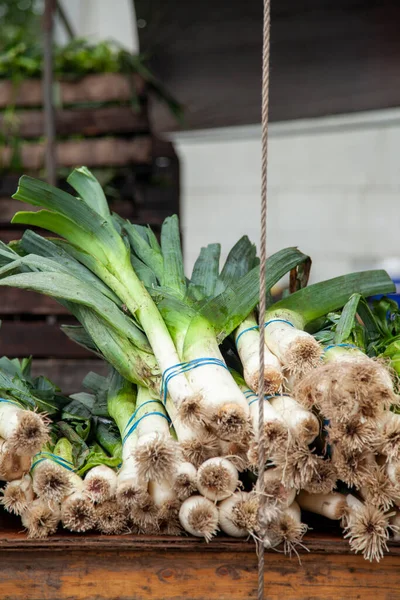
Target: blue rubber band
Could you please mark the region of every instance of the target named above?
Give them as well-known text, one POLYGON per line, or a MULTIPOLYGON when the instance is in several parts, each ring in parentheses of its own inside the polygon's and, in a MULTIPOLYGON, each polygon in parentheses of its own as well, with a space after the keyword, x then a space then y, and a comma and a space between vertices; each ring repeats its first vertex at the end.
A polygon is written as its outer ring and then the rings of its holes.
POLYGON ((209 357, 204 358, 199 358, 189 361, 177 364, 170 367, 165 370, 162 377, 162 381, 160 391, 160 396, 165 406, 168 393, 168 385, 172 378, 179 375, 202 366, 213 365, 222 367, 229 371, 229 370, 225 363, 220 359, 209 357))
POLYGON ((240 337, 246 333, 253 330, 258 330, 259 328, 259 326, 257 325, 245 329, 241 332, 240 332, 235 341, 237 347, 240 337))
POLYGON ((252 396, 259 397, 250 389, 246 389, 248 390, 243 391, 244 396, 247 398, 251 397, 252 396))
POLYGON ((264 328, 265 328, 272 323, 276 322, 280 322, 285 323, 289 325, 294 328, 296 327, 290 321, 283 319, 271 319, 264 324, 264 328))
POLYGON ((57 455, 53 454, 49 452, 42 452, 34 456, 39 458, 32 463, 31 469, 31 473, 35 468, 36 466, 46 460, 49 460, 55 463, 69 471, 74 471, 73 463, 57 455))
POLYGON ((332 344, 325 347, 324 352, 326 352, 333 348, 338 347, 345 347, 352 348, 360 350, 360 348, 353 344, 347 343, 342 343, 340 344, 332 344))
MULTIPOLYGON (((260 329, 258 325, 244 329, 242 332, 240 332, 235 341, 236 347, 238 344, 238 342, 241 336, 249 331, 256 330, 260 329)), ((282 322, 287 324, 293 327, 294 329, 294 325, 289 321, 282 319, 272 319, 266 322, 265 321, 264 328, 265 328, 270 324, 274 322, 282 322)))
POLYGON ((163 413, 156 411, 153 412, 151 412, 147 413, 138 419, 130 428, 124 437, 122 442, 124 445, 126 441, 135 430, 140 422, 147 417, 153 415, 157 415, 162 417, 166 419, 169 424, 170 419, 163 413))
POLYGON ((20 408, 21 408, 21 405, 14 401, 9 399, 1 398, 0 397, 0 402, 12 404, 20 408))
POLYGON ((124 429, 124 433, 130 426, 135 420, 138 413, 141 409, 143 407, 148 404, 152 403, 156 403, 161 405, 162 406, 163 406, 161 401, 156 399, 152 399, 145 402, 138 407, 130 417, 124 429))

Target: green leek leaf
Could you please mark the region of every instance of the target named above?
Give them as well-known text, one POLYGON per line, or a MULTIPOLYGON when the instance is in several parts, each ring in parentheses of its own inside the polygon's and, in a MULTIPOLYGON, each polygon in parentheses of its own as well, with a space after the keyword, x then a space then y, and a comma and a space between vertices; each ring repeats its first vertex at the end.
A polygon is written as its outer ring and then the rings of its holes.
POLYGON ((256 246, 251 242, 247 236, 243 236, 232 248, 229 253, 223 268, 219 277, 216 293, 218 294, 224 291, 224 289, 230 286, 239 279, 245 275, 256 266, 255 262, 256 256, 256 246))
MULTIPOLYGON (((138 348, 151 352, 151 348, 144 334, 139 330, 131 319, 126 315, 112 302, 92 287, 70 275, 58 272, 32 272, 13 275, 0 279, 0 285, 19 288, 39 292, 57 298, 77 303, 92 309, 122 335, 131 340, 138 348)), ((19 260, 27 260, 29 257, 19 260)))
POLYGON ((147 240, 147 233, 145 227, 146 240, 141 234, 139 229, 135 226, 125 221, 124 226, 124 230, 128 237, 132 249, 136 255, 148 268, 152 270, 157 279, 161 281, 163 275, 164 263, 163 259, 160 253, 152 248, 147 240))
POLYGON ((196 288, 204 298, 213 297, 219 274, 219 265, 221 248, 220 244, 210 244, 206 247, 201 249, 200 254, 195 263, 191 279, 188 290, 188 294, 192 295, 193 288, 196 288))
POLYGON ((186 293, 186 279, 184 273, 183 260, 180 237, 178 217, 174 215, 166 218, 162 226, 161 235, 161 246, 164 262, 164 266, 162 280, 162 285, 174 291, 179 298, 184 298, 186 293))
POLYGON ((383 270, 373 270, 349 274, 311 285, 298 291, 286 298, 273 305, 270 310, 272 311, 284 309, 293 311, 301 315, 305 324, 344 306, 351 296, 357 293, 365 297, 381 294, 391 293, 395 292, 395 286, 387 273, 383 270))
MULTIPOLYGON (((201 315, 214 327, 219 343, 240 325, 243 320, 255 307, 259 301, 259 266, 256 266, 242 278, 236 281, 221 294, 207 302, 201 310, 201 315)), ((267 259, 266 268, 266 290, 270 289, 287 273, 293 268, 305 261, 308 257, 295 248, 288 248, 275 253, 267 259)))
POLYGON ((81 199, 91 208, 100 215, 105 217, 109 217, 110 213, 106 197, 100 184, 98 181, 86 167, 82 166, 73 170, 71 174, 68 176, 67 181, 77 192, 81 199))
POLYGON ((356 316, 359 303, 362 296, 358 293, 354 293, 350 298, 343 308, 340 318, 336 327, 334 338, 334 344, 340 344, 346 341, 349 337, 351 333, 354 326, 356 316))
MULTIPOLYGON (((87 237, 91 237, 93 245, 97 239, 96 245, 103 246, 114 256, 120 254, 121 260, 124 255, 125 246, 113 225, 111 219, 107 219, 96 212, 82 200, 39 180, 26 176, 22 176, 19 181, 18 189, 13 198, 26 202, 30 204, 43 207, 64 217, 73 223, 74 227, 85 232, 87 237)), ((71 234, 71 226, 67 226, 66 220, 59 220, 59 225, 63 223, 69 235, 71 234)), ((63 232, 61 226, 61 231, 55 232, 69 239, 63 232)), ((43 224, 44 228, 52 229, 43 224)), ((78 246, 83 245, 76 241, 78 246)))

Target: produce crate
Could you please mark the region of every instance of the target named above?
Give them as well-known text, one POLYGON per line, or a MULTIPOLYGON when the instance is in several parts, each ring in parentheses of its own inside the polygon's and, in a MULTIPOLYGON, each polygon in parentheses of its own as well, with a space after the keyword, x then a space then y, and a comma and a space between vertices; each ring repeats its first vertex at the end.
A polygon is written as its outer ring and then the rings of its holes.
MULTIPOLYGON (((148 96, 145 81, 138 76, 126 76, 119 74, 88 75, 77 81, 56 82, 56 103, 57 163, 66 173, 76 166, 85 165, 99 173, 112 170, 114 174, 114 190, 118 196, 111 204, 111 208, 123 217, 140 224, 150 224, 156 232, 165 218, 172 214, 179 214, 179 161, 172 145, 152 134, 148 116, 148 96)), ((91 368, 102 374, 104 365, 83 349, 71 342, 59 329, 60 323, 72 322, 65 309, 50 299, 35 293, 3 288, 0 292, 0 354, 12 357, 35 355, 34 373, 44 374, 61 386, 65 393, 76 392, 84 376, 91 368)), ((26 80, 15 87, 8 81, 0 82, 0 130, 3 134, 3 142, 0 146, 0 240, 4 242, 20 238, 23 227, 10 225, 10 220, 16 211, 25 209, 23 204, 10 198, 16 190, 19 177, 23 172, 43 178, 45 148, 42 139, 44 132, 44 113, 42 109, 42 82, 38 80, 26 80), (12 160, 12 136, 19 139, 17 150, 17 166, 12 160), (11 138, 9 130, 10 106, 14 123, 14 128, 11 138)), ((68 189, 61 177, 58 184, 68 189)))

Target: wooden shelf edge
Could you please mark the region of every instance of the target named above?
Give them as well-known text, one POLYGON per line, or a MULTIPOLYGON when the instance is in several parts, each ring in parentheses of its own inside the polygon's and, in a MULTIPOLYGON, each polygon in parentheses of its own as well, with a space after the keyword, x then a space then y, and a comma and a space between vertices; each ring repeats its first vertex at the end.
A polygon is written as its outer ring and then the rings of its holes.
MULTIPOLYGON (((190 537, 132 535, 108 536, 93 534, 59 534, 43 540, 28 540, 24 533, 14 531, 6 532, 2 531, 0 535, 0 552, 15 550, 31 551, 38 550, 60 551, 73 550, 81 551, 86 550, 130 551, 134 550, 149 551, 167 551, 222 552, 255 553, 255 547, 254 542, 225 537, 218 537, 208 544, 203 540, 190 537)), ((310 534, 304 538, 304 549, 299 548, 299 553, 332 554, 351 554, 347 541, 338 536, 319 534, 310 534)), ((400 543, 390 543, 390 554, 400 556, 400 543)), ((267 553, 273 553, 273 549, 267 553)))

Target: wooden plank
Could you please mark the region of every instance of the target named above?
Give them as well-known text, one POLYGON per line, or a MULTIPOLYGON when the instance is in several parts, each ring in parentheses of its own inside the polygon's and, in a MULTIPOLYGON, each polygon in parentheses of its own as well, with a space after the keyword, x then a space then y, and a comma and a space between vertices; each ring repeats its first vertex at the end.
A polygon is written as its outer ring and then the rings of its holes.
MULTIPOLYGON (((2 597, 15 600, 37 600, 44 597, 53 600, 132 600, 249 600, 257 598, 257 560, 253 545, 233 541, 214 541, 207 545, 192 539, 129 537, 85 536, 61 536, 41 541, 29 541, 20 539, 17 545, 11 536, 2 540, 0 551, 2 570, 2 597)), ((266 554, 265 581, 265 598, 269 600, 327 600, 371 598, 378 600, 393 600, 398 597, 400 555, 389 555, 379 564, 366 562, 360 556, 337 554, 317 550, 301 556, 301 565, 295 557, 291 559, 276 553, 266 554)))
MULTIPOLYGON (((6 355, 10 357, 23 357, 32 355, 38 358, 90 358, 91 354, 81 347, 69 340, 65 334, 60 330, 60 324, 42 321, 33 322, 25 321, 9 321, 3 320, 1 325, 0 334, 0 355, 6 355)), ((63 322, 68 321, 64 317, 63 322)))
MULTIPOLYGON (((57 100, 63 105, 71 105, 90 102, 129 102, 132 98, 132 90, 139 96, 143 96, 146 88, 146 83, 141 77, 135 74, 130 77, 126 75, 110 73, 106 74, 88 75, 78 80, 57 82, 57 100)), ((30 107, 41 106, 43 101, 42 80, 26 80, 17 85, 9 81, 0 81, 0 107, 5 107, 9 105, 30 107)))
MULTIPOLYGON (((151 138, 147 136, 139 136, 129 140, 116 138, 73 140, 58 142, 56 150, 57 154, 57 165, 72 168, 84 164, 90 167, 119 167, 134 164, 149 164, 151 160, 151 138)), ((18 149, 20 163, 23 169, 36 170, 43 168, 45 159, 45 143, 22 143, 18 149)), ((0 151, 0 163, 6 168, 10 165, 13 154, 12 147, 3 147, 0 151)))
MULTIPOLYGON (((75 134, 80 134, 86 136, 93 136, 122 133, 126 134, 149 132, 149 123, 145 110, 138 112, 128 106, 112 106, 95 109, 82 109, 56 110, 55 114, 56 132, 57 136, 67 136, 75 134)), ((44 112, 39 110, 30 110, 16 112, 18 136, 22 138, 36 138, 44 135, 44 112)), ((0 114, 0 131, 7 131, 7 127, 4 123, 4 115, 0 114)))
MULTIPOLYGON (((304 0, 282 0, 271 3, 271 45, 270 120, 278 121, 400 106, 400 87, 398 73, 400 58, 400 37, 398 33, 400 6, 396 0, 373 2, 366 0, 304 0)), ((203 0, 200 11, 194 2, 179 3, 174 0, 135 0, 136 17, 146 22, 146 27, 139 29, 140 48, 152 56, 151 66, 161 81, 185 107, 184 129, 194 129, 260 123, 261 108, 262 2, 244 2, 240 0, 203 0)), ((162 103, 153 104, 152 121, 157 131, 170 131, 180 127, 162 103)))
POLYGON ((34 376, 43 375, 47 377, 53 382, 58 385, 65 395, 75 393, 83 389, 81 384, 88 372, 93 371, 104 376, 108 374, 108 366, 105 362, 95 358, 93 360, 85 359, 36 359, 33 361, 32 372, 34 376))
POLYGON ((0 318, 5 316, 16 315, 62 315, 69 314, 66 309, 53 299, 35 292, 28 291, 11 288, 0 287, 0 318))
MULTIPOLYGON (((0 198, 0 225, 9 225, 12 218, 16 212, 23 210, 36 211, 40 208, 9 198, 0 198)), ((1 230, 0 232, 0 239, 1 237, 1 230)))

